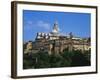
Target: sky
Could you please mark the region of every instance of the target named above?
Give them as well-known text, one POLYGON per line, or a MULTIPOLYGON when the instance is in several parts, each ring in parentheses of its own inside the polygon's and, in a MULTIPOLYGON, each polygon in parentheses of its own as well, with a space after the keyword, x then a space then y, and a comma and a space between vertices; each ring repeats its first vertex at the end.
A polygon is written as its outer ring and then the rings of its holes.
POLYGON ((27 10, 23 10, 23 38, 24 42, 29 41, 29 40, 34 41, 36 37, 37 32, 43 32, 48 33, 52 31, 54 23, 56 22, 58 23, 59 31, 60 34, 65 35, 69 34, 71 31, 73 35, 79 37, 90 37, 91 31, 90 33, 91 29, 90 31, 91 23, 91 15, 90 13, 86 13, 70 12, 57 12, 45 11, 41 11, 27 10))

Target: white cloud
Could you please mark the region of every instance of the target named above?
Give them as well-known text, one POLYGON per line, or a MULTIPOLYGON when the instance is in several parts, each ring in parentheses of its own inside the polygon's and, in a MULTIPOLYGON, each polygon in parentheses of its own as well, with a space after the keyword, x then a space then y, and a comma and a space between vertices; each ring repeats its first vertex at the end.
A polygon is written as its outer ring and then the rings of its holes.
POLYGON ((33 26, 34 22, 33 24, 33 21, 29 20, 30 21, 25 21, 24 26, 24 30, 31 30, 33 26))
POLYGON ((37 24, 38 27, 48 30, 50 29, 50 24, 46 22, 42 21, 38 21, 37 24))
POLYGON ((36 21, 28 20, 30 21, 26 21, 25 26, 24 30, 25 29, 28 30, 32 30, 34 28, 32 27, 37 27, 41 29, 43 29, 47 31, 51 30, 50 29, 50 23, 44 22, 46 21, 38 20, 40 21, 36 21))

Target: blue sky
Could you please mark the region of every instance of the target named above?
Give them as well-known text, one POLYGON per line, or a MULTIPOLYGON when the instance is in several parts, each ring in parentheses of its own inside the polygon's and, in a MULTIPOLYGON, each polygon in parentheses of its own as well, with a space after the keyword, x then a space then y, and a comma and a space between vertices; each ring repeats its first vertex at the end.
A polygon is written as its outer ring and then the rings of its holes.
POLYGON ((91 14, 87 13, 81 13, 65 12, 57 12, 43 11, 39 11, 27 10, 23 10, 23 38, 25 39, 23 39, 25 42, 30 40, 34 40, 36 36, 36 33, 39 32, 45 32, 47 33, 52 31, 53 26, 56 20, 58 22, 59 30, 60 33, 66 35, 70 32, 74 33, 72 34, 79 37, 90 37, 90 29, 91 25, 89 24, 91 24, 90 19, 91 21, 91 14))

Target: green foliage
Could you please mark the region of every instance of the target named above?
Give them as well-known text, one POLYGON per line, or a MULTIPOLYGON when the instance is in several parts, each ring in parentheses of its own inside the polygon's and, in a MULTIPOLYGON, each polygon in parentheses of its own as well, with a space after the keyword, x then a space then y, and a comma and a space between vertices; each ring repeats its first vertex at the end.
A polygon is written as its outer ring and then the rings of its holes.
POLYGON ((90 59, 89 62, 87 58, 86 57, 86 54, 87 56, 86 52, 82 53, 81 51, 77 51, 74 53, 73 51, 74 55, 72 58, 72 66, 89 66, 90 64, 90 59))
POLYGON ((30 53, 24 54, 23 61, 23 67, 24 69, 37 68, 50 68, 63 67, 67 67, 82 66, 87 66, 91 65, 90 62, 91 64, 90 57, 91 59, 90 55, 91 57, 90 52, 91 51, 86 51, 83 53, 82 51, 78 51, 80 50, 69 52, 66 48, 63 52, 58 54, 54 53, 53 53, 50 55, 46 52, 41 51, 37 53, 33 54, 35 53, 30 53))
POLYGON ((69 62, 64 58, 60 55, 58 54, 52 54, 50 57, 50 61, 49 62, 51 65, 51 67, 60 67, 69 66, 69 62))

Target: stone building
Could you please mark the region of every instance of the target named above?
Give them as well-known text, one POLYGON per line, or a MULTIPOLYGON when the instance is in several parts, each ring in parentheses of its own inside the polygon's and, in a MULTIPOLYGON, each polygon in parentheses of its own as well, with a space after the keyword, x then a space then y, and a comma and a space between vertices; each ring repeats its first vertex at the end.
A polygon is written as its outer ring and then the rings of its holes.
POLYGON ((76 50, 80 50, 84 52, 85 51, 91 50, 90 49, 90 38, 86 38, 74 37, 74 36, 71 31, 68 36, 67 34, 66 36, 64 35, 60 35, 58 25, 57 21, 56 23, 55 21, 52 32, 48 33, 39 32, 37 33, 35 41, 31 41, 27 42, 27 44, 24 50, 24 53, 29 53, 27 52, 32 51, 32 53, 38 53, 36 52, 41 51, 48 52, 50 54, 54 53, 58 54, 63 52, 64 49, 68 49, 68 51, 76 50))

